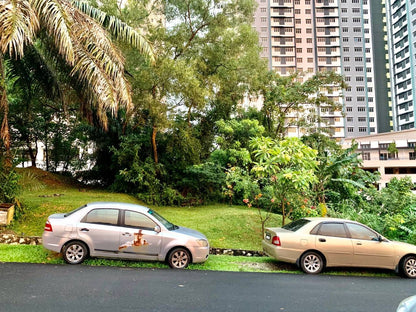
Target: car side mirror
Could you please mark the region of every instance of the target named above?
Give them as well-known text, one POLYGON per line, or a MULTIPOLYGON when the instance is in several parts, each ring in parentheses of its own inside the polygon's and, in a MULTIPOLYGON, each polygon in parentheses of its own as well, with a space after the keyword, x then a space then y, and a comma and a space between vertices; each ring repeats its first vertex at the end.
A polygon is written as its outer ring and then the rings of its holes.
POLYGON ((155 225, 154 231, 158 233, 162 232, 161 231, 161 227, 157 225, 156 227, 155 225))

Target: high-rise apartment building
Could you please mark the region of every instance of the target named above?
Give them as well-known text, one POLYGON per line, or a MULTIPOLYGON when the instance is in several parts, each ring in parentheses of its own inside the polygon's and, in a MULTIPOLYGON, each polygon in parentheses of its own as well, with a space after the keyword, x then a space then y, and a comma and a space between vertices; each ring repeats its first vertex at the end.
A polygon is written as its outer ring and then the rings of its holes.
POLYGON ((393 128, 397 131, 414 128, 415 126, 416 98, 415 94, 416 86, 416 63, 415 59, 416 51, 416 0, 387 0, 386 5, 388 37, 389 44, 390 64, 389 68, 390 72, 390 85, 393 128))
MULTIPOLYGON (((259 39, 263 48, 262 56, 269 59, 269 67, 283 76, 297 71, 306 73, 305 78, 320 71, 333 71, 344 76, 348 87, 340 94, 331 94, 343 107, 343 112, 336 112, 324 107, 318 113, 326 122, 326 126, 335 138, 363 136, 374 133, 390 131, 390 120, 388 104, 386 58, 385 23, 382 2, 366 0, 257 0, 258 4, 254 26, 259 34, 259 39)), ((288 128, 288 135, 300 130, 288 128)))

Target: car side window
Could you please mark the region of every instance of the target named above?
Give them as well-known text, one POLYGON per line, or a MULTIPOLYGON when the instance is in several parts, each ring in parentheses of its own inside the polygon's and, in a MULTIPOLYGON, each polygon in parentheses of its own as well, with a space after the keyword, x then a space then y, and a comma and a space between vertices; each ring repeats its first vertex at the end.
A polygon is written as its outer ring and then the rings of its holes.
POLYGON ((347 223, 347 226, 352 238, 354 239, 371 240, 377 240, 378 238, 378 234, 373 231, 361 225, 352 223, 347 223))
POLYGON ((141 213, 136 212, 127 210, 125 212, 125 217, 124 224, 125 226, 137 228, 149 230, 154 230, 157 224, 148 217, 141 213))
POLYGON ((91 210, 83 219, 82 222, 89 223, 99 224, 114 225, 118 225, 118 221, 119 211, 118 209, 93 209, 95 210, 91 210))
POLYGON ((343 223, 322 223, 317 233, 318 235, 327 236, 337 237, 346 238, 347 234, 343 223))

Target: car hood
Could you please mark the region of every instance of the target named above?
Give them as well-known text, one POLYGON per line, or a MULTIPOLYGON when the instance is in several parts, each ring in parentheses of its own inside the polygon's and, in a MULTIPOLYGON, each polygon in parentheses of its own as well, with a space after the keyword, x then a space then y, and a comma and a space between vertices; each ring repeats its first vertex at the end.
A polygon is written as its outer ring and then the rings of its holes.
POLYGON ((416 253, 416 246, 408 243, 400 242, 396 241, 392 241, 394 244, 396 249, 404 250, 408 252, 412 252, 416 253))
POLYGON ((180 226, 176 229, 172 231, 174 232, 190 236, 197 238, 203 239, 207 239, 205 235, 195 230, 184 227, 180 227, 180 226))

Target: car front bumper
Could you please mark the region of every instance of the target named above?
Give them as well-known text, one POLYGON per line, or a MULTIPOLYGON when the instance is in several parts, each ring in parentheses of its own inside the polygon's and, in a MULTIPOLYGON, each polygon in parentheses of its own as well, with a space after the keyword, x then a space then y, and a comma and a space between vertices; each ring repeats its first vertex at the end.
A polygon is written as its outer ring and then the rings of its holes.
POLYGON ((194 247, 190 250, 192 254, 192 262, 195 263, 200 263, 204 262, 208 259, 209 255, 209 250, 210 250, 209 246, 207 247, 194 247))

